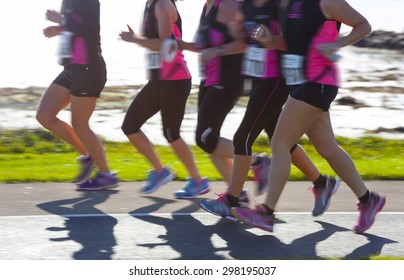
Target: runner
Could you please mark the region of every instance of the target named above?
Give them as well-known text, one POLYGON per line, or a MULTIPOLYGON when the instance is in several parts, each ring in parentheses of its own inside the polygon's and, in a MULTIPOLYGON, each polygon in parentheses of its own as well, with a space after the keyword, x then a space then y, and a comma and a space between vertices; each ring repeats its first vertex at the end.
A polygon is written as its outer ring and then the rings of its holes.
MULTIPOLYGON (((335 55, 340 48, 347 46, 361 39, 371 31, 371 27, 366 19, 343 0, 290 0, 286 5, 283 27, 283 38, 271 35, 265 27, 260 28, 256 36, 262 43, 268 47, 286 50, 281 59, 282 70, 291 93, 280 116, 271 142, 272 154, 272 163, 269 175, 269 187, 265 203, 251 210, 240 208, 235 208, 231 211, 241 221, 264 230, 273 231, 273 226, 275 219, 274 212, 276 204, 287 181, 290 170, 290 149, 305 132, 320 154, 325 158, 336 173, 352 190, 358 198, 359 219, 353 230, 357 233, 361 233, 369 229, 374 222, 377 213, 382 210, 386 200, 383 196, 369 191, 365 185, 349 155, 339 147, 332 129, 329 111, 330 105, 337 95, 339 84, 338 70, 335 61, 335 55), (351 33, 339 38, 339 30, 341 23, 352 27, 351 33)), ((329 203, 333 188, 318 190, 321 197, 329 203)))
MULTIPOLYGON (((240 13, 244 23, 248 47, 244 56, 243 73, 245 77, 252 80, 252 89, 244 117, 234 137, 234 159, 232 177, 226 195, 221 194, 215 199, 200 201, 199 206, 209 212, 230 219, 235 219, 231 212, 231 207, 238 206, 238 201, 251 165, 252 145, 264 128, 271 140, 278 117, 289 94, 284 80, 279 73, 279 52, 275 50, 268 50, 253 37, 255 31, 262 23, 270 29, 271 34, 280 35, 280 25, 278 20, 278 1, 266 0, 245 0, 242 4, 240 13)), ((301 146, 294 144, 290 151, 293 163, 312 181, 315 189, 332 188, 335 192, 339 185, 339 180, 329 176, 321 175, 301 146)), ((257 180, 256 194, 261 195, 266 190, 270 161, 267 156, 259 156, 254 162, 252 168, 257 180)), ((317 208, 313 209, 313 215, 317 216, 325 212, 328 205, 317 203, 317 208)))
POLYGON ((163 124, 163 133, 168 142, 175 153, 186 167, 191 177, 183 189, 174 193, 177 198, 192 198, 205 193, 209 191, 207 179, 201 177, 194 160, 193 154, 188 146, 180 136, 180 128, 184 116, 186 103, 191 87, 191 77, 182 52, 177 50, 176 39, 181 39, 182 29, 182 22, 174 1, 168 0, 147 0, 142 25, 142 36, 135 35, 131 28, 127 31, 120 34, 122 40, 137 44, 147 49, 147 64, 149 80, 132 102, 128 109, 122 126, 122 130, 136 149, 149 161, 153 168, 149 173, 146 184, 140 190, 144 193, 151 193, 155 191, 161 186, 173 180, 176 175, 168 167, 163 165, 148 137, 141 131, 141 127, 147 120, 160 111, 163 124), (163 56, 161 55, 162 45, 164 49, 163 56))
POLYGON ((89 120, 95 108, 96 102, 102 91, 106 82, 106 65, 101 54, 100 41, 100 5, 98 0, 81 1, 77 0, 63 0, 61 13, 51 10, 46 11, 47 19, 59 25, 44 28, 44 35, 49 38, 59 36, 60 40, 58 55, 60 64, 65 68, 44 92, 38 105, 36 117, 39 123, 57 136, 73 146, 76 151, 82 155, 78 159, 81 170, 75 181, 80 190, 99 190, 117 187, 118 180, 117 176, 111 172, 107 164, 105 152, 101 142, 89 126, 89 120), (71 113, 71 125, 61 120, 57 116, 61 110, 70 104, 71 113), (95 177, 89 180, 95 164, 99 169, 95 177))

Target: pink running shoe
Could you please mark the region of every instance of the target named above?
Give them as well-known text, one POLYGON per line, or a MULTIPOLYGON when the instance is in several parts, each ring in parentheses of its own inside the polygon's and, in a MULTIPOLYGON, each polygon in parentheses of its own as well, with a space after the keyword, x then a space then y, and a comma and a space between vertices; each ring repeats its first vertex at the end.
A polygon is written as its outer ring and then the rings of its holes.
POLYGON ((380 195, 381 194, 375 194, 371 192, 370 197, 367 203, 363 204, 359 202, 357 203, 359 212, 360 212, 359 217, 359 219, 357 225, 355 225, 354 230, 357 233, 362 233, 369 229, 373 224, 375 220, 377 213, 381 211, 385 205, 386 199, 385 197, 380 195))
POLYGON ((275 219, 275 214, 268 215, 266 208, 262 205, 257 205, 255 209, 242 208, 238 207, 232 207, 232 213, 238 220, 254 227, 256 227, 266 231, 273 232, 273 227, 275 219))

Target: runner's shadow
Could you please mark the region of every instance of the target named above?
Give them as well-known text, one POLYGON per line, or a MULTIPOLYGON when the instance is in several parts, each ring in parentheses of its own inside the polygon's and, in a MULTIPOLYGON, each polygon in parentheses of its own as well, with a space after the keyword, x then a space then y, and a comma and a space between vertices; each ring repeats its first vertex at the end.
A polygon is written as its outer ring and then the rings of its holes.
MULTIPOLYGON (((347 231, 348 229, 324 222, 316 222, 323 226, 321 230, 303 236, 294 240, 289 244, 284 243, 274 235, 270 234, 257 235, 253 233, 257 231, 257 228, 251 233, 249 230, 233 232, 230 236, 228 232, 222 232, 218 231, 217 234, 227 242, 230 252, 230 256, 236 259, 311 259, 309 260, 322 259, 316 252, 316 245, 320 242, 325 240, 336 232, 343 231, 347 231)), ((284 222, 278 220, 275 224, 275 228, 277 223, 284 222)))
POLYGON ((377 256, 381 254, 382 249, 384 245, 395 243, 399 243, 398 242, 393 240, 382 237, 381 237, 366 233, 361 234, 367 238, 369 242, 366 244, 354 250, 353 252, 343 258, 348 260, 351 259, 371 259, 372 256, 377 256))
POLYGON ((113 248, 116 246, 116 242, 113 231, 114 228, 117 223, 117 219, 107 215, 95 207, 96 205, 104 202, 108 199, 110 195, 117 193, 117 191, 96 191, 94 192, 80 192, 81 196, 76 198, 66 199, 38 204, 37 207, 52 214, 65 217, 64 227, 50 227, 46 229, 49 231, 66 231, 68 236, 56 238, 52 238, 49 240, 56 242, 73 241, 81 245, 81 249, 73 254, 73 259, 86 260, 92 260, 111 259, 114 252, 113 248))
MULTIPOLYGON (((236 259, 250 260, 255 259, 323 259, 317 255, 316 246, 318 243, 327 239, 336 232, 349 231, 349 229, 325 222, 318 221, 317 223, 321 225, 322 229, 294 240, 289 244, 284 243, 280 239, 273 235, 269 234, 258 235, 254 233, 258 229, 251 229, 246 225, 218 218, 217 222, 212 224, 212 216, 199 216, 198 219, 191 215, 179 214, 185 212, 184 209, 194 208, 196 206, 185 207, 175 212, 169 217, 163 217, 160 215, 146 215, 136 216, 136 213, 145 213, 144 210, 151 209, 158 210, 166 203, 173 203, 169 200, 153 198, 157 202, 147 207, 135 210, 131 214, 136 218, 151 223, 163 226, 166 230, 166 234, 155 236, 151 235, 151 239, 159 238, 162 242, 155 242, 139 244, 136 245, 153 249, 160 246, 167 246, 176 251, 180 256, 175 259, 227 259, 230 257, 236 259), (210 217, 207 220, 203 217, 210 217)), ((286 223, 281 220, 277 220, 277 224, 286 223)))

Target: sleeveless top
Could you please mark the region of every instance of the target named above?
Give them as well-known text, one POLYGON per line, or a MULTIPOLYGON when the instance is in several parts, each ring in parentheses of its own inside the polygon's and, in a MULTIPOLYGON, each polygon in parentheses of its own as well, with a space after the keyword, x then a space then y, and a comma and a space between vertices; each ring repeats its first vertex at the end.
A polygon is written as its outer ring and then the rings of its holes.
MULTIPOLYGON (((173 60, 169 62, 162 59, 160 51, 152 51, 148 50, 146 54, 146 63, 148 71, 149 80, 178 80, 191 79, 191 76, 186 64, 182 51, 177 51, 173 60)), ((159 0, 155 0, 149 6, 147 1, 144 12, 142 26, 142 35, 150 39, 159 38, 158 29, 158 23, 155 14, 155 6, 159 0)), ((181 39, 182 33, 182 21, 177 9, 178 18, 176 22, 172 23, 172 30, 171 39, 181 39)), ((173 4, 175 5, 174 1, 172 0, 173 4)))
MULTIPOLYGON (((201 70, 203 73, 202 82, 205 87, 212 86, 220 86, 229 89, 240 90, 243 86, 243 81, 241 73, 243 54, 235 54, 216 57, 209 61, 204 65, 200 66, 201 70)), ((221 0, 216 0, 208 14, 205 16, 207 8, 207 4, 205 3, 200 19, 199 25, 195 40, 198 48, 203 49, 222 46, 234 40, 230 35, 226 25, 217 21, 217 16, 218 10, 221 0)))
POLYGON ((308 82, 312 82, 336 86, 339 86, 339 69, 335 63, 327 58, 319 52, 318 48, 322 43, 333 42, 338 38, 339 31, 341 23, 334 20, 329 20, 325 18, 320 6, 320 0, 290 0, 285 15, 283 27, 283 32, 287 50, 282 56, 282 71, 288 85, 296 85, 308 82))
POLYGON ((270 50, 266 48, 258 41, 251 37, 252 33, 261 25, 268 27, 272 35, 280 35, 281 27, 278 18, 278 0, 267 0, 263 6, 259 7, 254 6, 254 0, 244 0, 242 4, 242 12, 244 16, 244 25, 248 47, 244 56, 243 67, 243 74, 249 78, 258 78, 262 79, 276 77, 280 77, 279 64, 280 55, 278 50, 270 50))
POLYGON ((64 65, 73 64, 92 64, 101 62, 103 63, 100 44, 100 4, 98 0, 88 0, 84 1, 80 0, 64 0, 62 3, 61 13, 62 17, 61 25, 62 31, 60 37, 60 41, 58 54, 64 65))

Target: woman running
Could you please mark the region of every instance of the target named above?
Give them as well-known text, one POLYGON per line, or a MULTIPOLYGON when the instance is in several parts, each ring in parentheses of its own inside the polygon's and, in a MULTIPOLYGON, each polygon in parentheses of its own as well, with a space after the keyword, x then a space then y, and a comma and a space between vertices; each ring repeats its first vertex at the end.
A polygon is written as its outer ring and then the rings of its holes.
MULTIPOLYGON (((245 77, 252 80, 252 87, 249 100, 244 117, 234 137, 234 158, 231 182, 225 195, 219 195, 216 199, 200 201, 199 205, 205 210, 214 214, 231 219, 236 219, 231 213, 231 207, 236 207, 251 164, 252 145, 264 128, 271 140, 278 117, 289 94, 284 80, 279 73, 279 51, 273 49, 269 50, 254 38, 254 33, 261 24, 265 25, 273 35, 280 35, 280 24, 278 20, 278 1, 268 0, 243 0, 241 7, 241 16, 244 23, 246 40, 248 46, 244 56, 243 73, 245 77)), ((293 163, 297 166, 314 185, 313 189, 328 188, 337 189, 339 185, 339 180, 325 175, 321 175, 301 146, 294 144, 290 151, 293 163)), ((252 169, 254 173, 260 172, 255 177, 260 178, 257 183, 256 195, 262 195, 267 185, 267 176, 269 171, 270 159, 265 156, 260 156, 253 161, 252 169)), ((326 205, 317 202, 312 215, 317 216, 325 212, 326 205)), ((315 201, 321 201, 318 197, 315 201)))
POLYGON ((142 36, 135 35, 131 27, 127 32, 123 32, 119 35, 124 41, 137 44, 147 49, 146 60, 149 80, 132 102, 128 109, 121 129, 136 149, 149 161, 153 168, 149 173, 146 184, 141 188, 141 192, 146 193, 153 192, 163 185, 173 180, 176 176, 168 167, 163 165, 148 137, 141 131, 141 127, 147 120, 160 111, 162 119, 164 136, 176 154, 188 170, 190 178, 183 189, 174 193, 177 198, 192 198, 205 193, 209 191, 207 179, 201 177, 194 160, 193 154, 188 146, 180 136, 180 129, 185 111, 186 103, 191 87, 191 77, 182 53, 176 49, 176 39, 181 39, 182 31, 182 24, 180 16, 173 0, 147 0, 142 25, 142 36), (162 45, 167 45, 169 49, 162 51, 162 45))
MULTIPOLYGON (((291 93, 281 113, 271 142, 272 154, 272 162, 268 181, 269 187, 265 203, 257 206, 255 209, 233 208, 233 214, 241 221, 264 230, 273 231, 275 206, 287 181, 290 170, 290 149, 303 134, 307 135, 320 154, 325 158, 336 173, 352 190, 358 198, 359 219, 354 228, 355 233, 361 233, 369 229, 375 221, 376 214, 383 209, 386 198, 368 190, 349 155, 339 147, 332 129, 329 111, 330 105, 337 95, 339 84, 338 70, 335 61, 336 52, 341 48, 349 45, 361 39, 371 31, 371 27, 366 19, 344 0, 286 0, 283 27, 283 38, 271 35, 266 28, 262 28, 258 31, 256 36, 262 43, 268 47, 286 50, 281 59, 282 72, 290 89, 291 93), (351 32, 345 36, 339 37, 339 30, 341 23, 352 27, 351 32)), ((325 198, 331 197, 332 189, 321 189, 318 191, 326 193, 325 198)))
POLYGON ((72 145, 77 152, 81 154, 78 160, 80 164, 81 170, 75 181, 81 190, 99 190, 112 188, 117 186, 118 180, 117 176, 111 172, 107 164, 105 152, 101 142, 89 126, 89 120, 95 108, 96 102, 102 91, 106 82, 106 66, 101 53, 100 42, 100 5, 98 0, 64 0, 60 13, 49 9, 46 14, 48 20, 58 24, 57 26, 50 26, 44 29, 44 35, 49 38, 60 36, 60 42, 58 54, 60 62, 65 68, 44 92, 38 105, 36 117, 39 123, 63 140, 72 145), (57 117, 58 113, 70 104, 71 113, 71 126, 57 117), (99 168, 95 177, 89 180, 95 164, 99 168))

